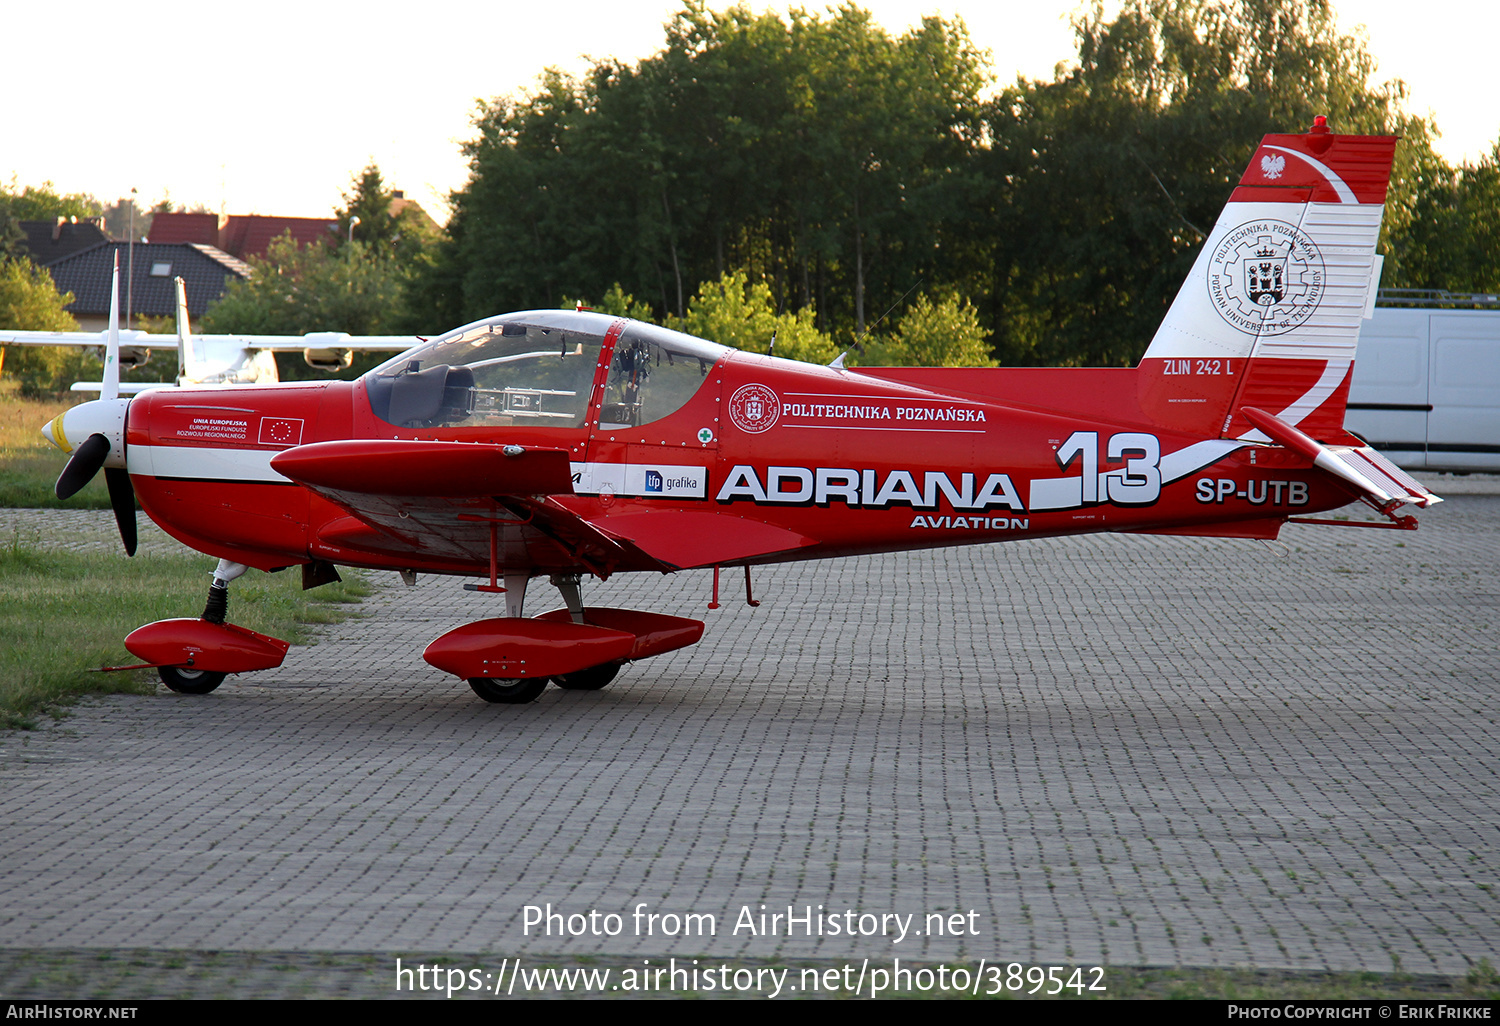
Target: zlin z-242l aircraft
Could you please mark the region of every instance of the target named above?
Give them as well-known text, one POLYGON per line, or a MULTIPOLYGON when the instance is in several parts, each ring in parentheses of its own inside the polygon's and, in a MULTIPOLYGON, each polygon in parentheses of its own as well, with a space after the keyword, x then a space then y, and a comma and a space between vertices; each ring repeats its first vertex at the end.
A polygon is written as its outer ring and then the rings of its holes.
POLYGON ((478 321, 406 352, 356 380, 214 390, 154 390, 129 401, 110 392, 53 420, 45 434, 72 457, 59 480, 59 494, 73 492, 103 466, 128 549, 135 539, 131 494, 170 536, 220 559, 203 616, 154 622, 133 632, 124 644, 178 692, 207 693, 228 674, 279 666, 288 645, 226 622, 227 584, 251 567, 268 572, 300 564, 306 588, 337 578, 336 565, 481 578, 465 587, 495 594, 504 614, 461 626, 430 642, 423 657, 493 703, 531 702, 552 680, 566 690, 600 689, 626 663, 696 643, 702 621, 582 603, 581 577, 714 568, 737 567, 758 564, 1093 532, 1275 539, 1286 520, 1363 500, 1401 529, 1417 526, 1399 507, 1440 501, 1342 426, 1361 319, 1368 315, 1379 269, 1375 252, 1395 138, 1332 135, 1321 118, 1308 133, 1265 137, 1138 367, 1131 369, 939 369, 822 367, 741 352, 658 327, 590 312, 532 311, 478 321), (528 581, 549 576, 565 606, 528 619, 522 613, 528 581))

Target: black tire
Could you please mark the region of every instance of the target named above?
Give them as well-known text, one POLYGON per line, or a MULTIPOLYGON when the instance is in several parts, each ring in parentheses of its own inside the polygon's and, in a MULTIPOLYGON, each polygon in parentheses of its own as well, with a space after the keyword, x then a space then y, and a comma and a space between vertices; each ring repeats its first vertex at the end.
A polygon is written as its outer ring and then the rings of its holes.
POLYGON ((468 682, 474 693, 487 702, 499 704, 523 704, 533 702, 545 689, 548 682, 546 677, 509 679, 481 678, 468 678, 468 682))
POLYGON ((573 673, 554 676, 550 679, 559 687, 566 690, 591 691, 602 689, 614 680, 622 666, 622 663, 614 662, 587 668, 573 673))
POLYGON ((225 679, 227 673, 196 670, 185 668, 163 666, 158 668, 159 677, 165 686, 176 693, 201 695, 214 691, 225 679))

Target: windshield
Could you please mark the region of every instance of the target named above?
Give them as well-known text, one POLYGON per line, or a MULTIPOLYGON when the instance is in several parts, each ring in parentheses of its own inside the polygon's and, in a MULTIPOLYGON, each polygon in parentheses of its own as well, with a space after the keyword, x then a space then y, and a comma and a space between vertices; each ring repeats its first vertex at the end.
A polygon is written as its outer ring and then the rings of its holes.
MULTIPOLYGON (((605 334, 620 319, 591 312, 535 311, 497 317, 465 326, 375 368, 364 377, 373 412, 384 421, 403 427, 521 425, 578 428, 584 426, 605 334)), ((614 349, 600 416, 601 427, 633 426, 664 418, 679 409, 698 390, 710 368, 728 349, 681 333, 628 320, 614 349)))
POLYGON ((526 425, 577 428, 584 425, 603 340, 613 318, 560 311, 549 311, 495 318, 468 325, 375 368, 365 376, 373 410, 382 420, 407 428, 457 424, 468 426, 526 425))

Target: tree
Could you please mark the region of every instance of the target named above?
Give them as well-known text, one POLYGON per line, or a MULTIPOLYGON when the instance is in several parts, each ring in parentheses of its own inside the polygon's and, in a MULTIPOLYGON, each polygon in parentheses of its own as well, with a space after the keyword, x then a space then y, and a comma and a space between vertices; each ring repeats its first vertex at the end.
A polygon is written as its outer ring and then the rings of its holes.
POLYGON ((371 254, 390 257, 408 267, 427 258, 440 234, 414 205, 397 205, 393 191, 387 189, 379 168, 372 163, 352 179, 352 191, 342 194, 345 205, 335 211, 339 226, 338 240, 346 244, 351 238, 350 228, 353 223, 352 240, 363 243, 371 254))
POLYGON ((584 309, 619 317, 624 317, 654 324, 654 314, 650 306, 635 299, 633 295, 626 293, 617 282, 599 300, 592 302, 567 298, 560 304, 562 309, 576 309, 581 305, 584 309))
POLYGON ((1373 62, 1360 40, 1337 33, 1327 0, 1132 0, 1114 20, 1105 21, 1100 5, 1075 25, 1079 43, 1079 65, 1051 82, 1022 82, 997 99, 986 118, 993 143, 982 160, 992 206, 981 230, 992 242, 986 316, 996 327, 997 350, 1007 363, 1131 365, 1143 352, 1263 133, 1305 130, 1316 114, 1328 114, 1337 131, 1403 134, 1388 210, 1388 233, 1402 231, 1412 199, 1409 170, 1429 159, 1428 126, 1401 113, 1402 84, 1370 85, 1373 62))
POLYGON ((353 193, 342 193, 345 206, 335 211, 339 224, 339 238, 346 241, 351 238, 351 223, 357 216, 358 222, 353 225, 360 241, 373 250, 382 252, 390 245, 396 232, 391 213, 391 193, 385 188, 382 175, 376 165, 371 164, 353 179, 353 193))
POLYGON ((952 278, 967 229, 958 223, 963 169, 980 141, 978 93, 988 74, 962 27, 933 18, 895 39, 849 4, 824 17, 797 10, 786 18, 738 7, 715 13, 693 0, 669 23, 663 51, 634 65, 601 60, 580 80, 550 71, 531 95, 500 98, 485 107, 476 123, 480 135, 465 147, 472 167, 469 186, 454 195, 450 238, 427 289, 457 322, 507 307, 554 306, 563 294, 601 295, 613 282, 650 303, 660 316, 684 317, 696 286, 737 270, 768 289, 775 312, 810 311, 823 331, 860 329, 868 306, 892 302, 919 280, 952 278))
POLYGON ((1405 230, 1392 233, 1383 282, 1386 286, 1494 293, 1500 290, 1500 142, 1476 164, 1452 169, 1434 155, 1425 160, 1413 177, 1416 186, 1405 230))
POLYGON ((18 220, 52 220, 58 217, 77 217, 82 219, 100 216, 102 208, 97 200, 86 194, 59 194, 51 182, 46 182, 41 186, 27 186, 18 190, 14 177, 8 188, 0 188, 0 210, 4 210, 18 220))
POLYGON ((24 258, 0 259, 0 328, 17 330, 58 331, 77 331, 79 326, 65 308, 75 300, 71 293, 59 294, 51 277, 46 271, 24 258))
POLYGON ((982 328, 977 311, 969 301, 950 295, 935 303, 924 293, 920 292, 899 320, 892 337, 886 340, 877 340, 869 346, 866 355, 859 358, 858 363, 871 366, 985 367, 998 366, 991 357, 986 331, 982 328))
POLYGON ((18 190, 14 177, 8 188, 0 188, 0 258, 26 255, 25 236, 19 225, 19 221, 52 220, 58 217, 74 217, 91 218, 99 215, 99 205, 92 197, 81 194, 59 195, 49 181, 40 187, 28 186, 18 190))
POLYGON ((735 273, 767 291, 772 314, 806 313, 821 333, 850 345, 875 314, 919 286, 935 297, 967 297, 990 332, 989 347, 1008 364, 1131 364, 1143 353, 1262 135, 1303 130, 1325 113, 1336 131, 1400 135, 1383 236, 1387 285, 1456 279, 1451 269, 1489 266, 1497 231, 1485 212, 1494 163, 1454 172, 1431 151, 1431 125, 1402 113, 1402 83, 1373 84, 1373 62, 1360 39, 1338 31, 1328 0, 1129 0, 1113 19, 1098 4, 1077 21, 1078 62, 1049 81, 1021 82, 981 104, 989 69, 960 24, 931 18, 898 38, 850 3, 826 13, 756 14, 741 5, 717 13, 689 0, 668 25, 663 50, 637 63, 599 61, 580 79, 549 71, 535 90, 485 105, 469 145, 470 182, 454 196, 450 237, 420 274, 419 301, 433 323, 458 323, 503 309, 556 306, 563 295, 603 295, 613 284, 652 307, 657 320, 688 318, 690 297, 735 273))
POLYGON ((104 208, 105 230, 111 238, 123 241, 133 240, 139 242, 148 236, 153 216, 152 212, 141 207, 133 195, 119 198, 112 206, 104 208))
MULTIPOLYGON (((335 250, 317 244, 301 247, 287 234, 272 242, 265 257, 248 260, 255 272, 249 279, 229 282, 224 295, 204 312, 204 332, 295 335, 316 331, 341 331, 360 335, 398 333, 404 315, 401 303, 402 274, 392 261, 373 258, 365 244, 358 241, 335 250)), ((277 361, 285 377, 305 376, 299 361, 277 361)))
MULTIPOLYGON (((0 329, 48 331, 77 331, 79 325, 64 308, 75 299, 71 293, 59 294, 49 274, 25 258, 0 258, 0 329)), ((5 348, 1 365, 7 377, 18 380, 23 394, 33 395, 64 390, 74 381, 100 373, 98 360, 78 347, 14 346, 5 348)))
POLYGON ((818 363, 830 363, 840 351, 831 338, 816 329, 812 310, 777 313, 770 288, 765 282, 749 282, 743 272, 732 272, 711 283, 705 283, 689 303, 684 318, 668 318, 668 326, 692 335, 748 352, 771 353, 779 357, 818 363))
MULTIPOLYGON (((642 303, 615 283, 599 301, 583 304, 587 309, 664 326, 745 352, 772 353, 779 357, 822 363, 831 362, 839 351, 832 338, 817 330, 811 310, 777 313, 769 285, 763 282, 750 282, 744 272, 731 272, 712 282, 705 282, 687 302, 684 317, 657 317, 649 305, 642 303)), ((575 308, 574 300, 563 303, 565 309, 575 308)))

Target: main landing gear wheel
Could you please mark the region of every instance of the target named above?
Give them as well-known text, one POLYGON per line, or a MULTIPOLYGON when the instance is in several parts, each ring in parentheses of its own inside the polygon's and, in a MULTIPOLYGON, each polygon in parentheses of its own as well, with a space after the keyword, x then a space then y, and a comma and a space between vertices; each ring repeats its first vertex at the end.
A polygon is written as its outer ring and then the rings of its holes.
POLYGON ((158 668, 160 680, 172 691, 185 694, 206 694, 215 690, 225 679, 226 673, 163 666, 158 668))
POLYGON ((546 688, 548 681, 545 677, 522 679, 476 678, 468 678, 469 685, 478 696, 487 702, 501 704, 521 704, 533 702, 546 688))
POLYGON ((560 688, 567 690, 590 691, 603 689, 617 676, 622 664, 618 663, 608 663, 588 668, 573 673, 553 676, 552 681, 560 688))

